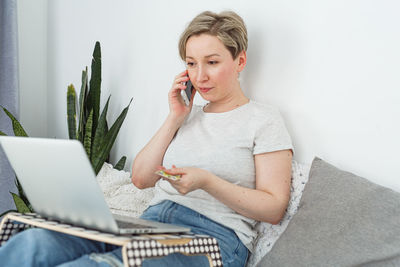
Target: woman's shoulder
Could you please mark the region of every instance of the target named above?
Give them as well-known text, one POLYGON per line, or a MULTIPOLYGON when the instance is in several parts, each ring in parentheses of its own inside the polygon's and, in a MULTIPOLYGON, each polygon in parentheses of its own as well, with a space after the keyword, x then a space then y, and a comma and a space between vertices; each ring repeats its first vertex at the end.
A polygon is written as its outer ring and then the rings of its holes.
POLYGON ((270 117, 274 117, 276 116, 280 117, 280 113, 278 108, 276 106, 269 104, 250 100, 250 104, 251 110, 254 116, 261 116, 266 118, 270 117))

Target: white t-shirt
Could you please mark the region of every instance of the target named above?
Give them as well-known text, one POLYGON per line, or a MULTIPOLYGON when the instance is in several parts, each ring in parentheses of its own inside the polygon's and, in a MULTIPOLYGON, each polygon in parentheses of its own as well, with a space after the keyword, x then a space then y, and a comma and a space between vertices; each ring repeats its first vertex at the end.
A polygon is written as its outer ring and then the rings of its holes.
MULTIPOLYGON (((194 105, 191 112, 174 137, 165 154, 162 165, 169 169, 173 164, 179 167, 195 167, 207 170, 221 178, 238 185, 249 188, 255 189, 255 172, 254 155, 269 152, 289 149, 293 149, 290 137, 278 109, 271 106, 251 101, 231 111, 220 113, 207 113, 203 111, 203 107, 194 105)), ((150 204, 154 205, 164 200, 170 200, 194 210, 221 224, 234 230, 240 239, 250 251, 253 251, 253 242, 258 234, 254 229, 256 221, 239 214, 203 190, 199 189, 182 196, 168 181, 160 179, 155 186, 155 195, 150 204)))

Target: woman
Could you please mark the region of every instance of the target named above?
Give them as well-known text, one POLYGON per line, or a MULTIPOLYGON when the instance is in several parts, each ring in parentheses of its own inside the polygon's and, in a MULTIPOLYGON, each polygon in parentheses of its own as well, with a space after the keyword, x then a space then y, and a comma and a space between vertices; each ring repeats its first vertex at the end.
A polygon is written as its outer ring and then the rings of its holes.
POLYGON ((283 216, 288 203, 290 192, 292 149, 291 141, 283 122, 277 110, 269 106, 260 104, 248 99, 242 91, 238 78, 246 64, 247 32, 242 19, 234 12, 224 12, 217 14, 210 12, 203 12, 192 21, 182 35, 179 44, 180 56, 186 63, 188 69, 176 76, 169 94, 170 113, 164 123, 152 139, 135 158, 132 171, 132 181, 139 188, 155 187, 155 196, 149 209, 141 217, 191 227, 193 232, 206 234, 216 237, 220 246, 224 266, 244 266, 248 255, 248 250, 252 251, 256 233, 253 228, 257 220, 277 224, 283 216), (193 106, 193 95, 189 106, 185 105, 180 94, 189 78, 195 89, 208 103, 205 107, 193 106), (170 174, 181 175, 181 179, 176 181, 160 179, 154 172, 159 165, 173 166, 168 170, 163 167, 170 174), (162 214, 174 214, 168 217, 162 214), (194 221, 190 218, 202 218, 194 221))
MULTIPOLYGON (((290 138, 278 111, 270 106, 260 104, 248 99, 241 89, 238 77, 246 65, 247 33, 243 20, 234 12, 223 12, 219 14, 204 12, 194 18, 182 35, 179 44, 180 54, 188 69, 176 76, 168 96, 170 111, 166 120, 154 136, 135 158, 132 170, 132 182, 139 188, 155 187, 155 196, 141 218, 187 226, 195 233, 206 234, 215 237, 218 241, 224 266, 244 266, 256 236, 254 225, 258 220, 275 224, 281 220, 287 206, 290 193, 292 146, 290 138), (180 94, 189 78, 195 89, 187 107, 180 94), (160 168, 171 174, 182 176, 176 181, 162 179, 155 173, 160 168), (193 105, 193 98, 197 91, 209 103, 203 107, 193 105)), ((57 265, 68 266, 119 266, 122 260, 121 251, 119 247, 41 229, 25 230, 11 239, 0 249, 1 262, 7 266, 57 265)), ((143 266, 208 266, 208 259, 204 256, 187 256, 177 253, 161 258, 144 260, 143 266)))

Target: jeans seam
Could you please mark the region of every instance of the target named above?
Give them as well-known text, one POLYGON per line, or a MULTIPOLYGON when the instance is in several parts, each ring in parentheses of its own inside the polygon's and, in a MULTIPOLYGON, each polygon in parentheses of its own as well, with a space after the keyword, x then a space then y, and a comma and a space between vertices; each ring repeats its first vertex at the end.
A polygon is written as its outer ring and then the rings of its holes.
POLYGON ((240 246, 240 241, 237 240, 237 245, 234 251, 234 254, 237 255, 238 255, 238 253, 240 246))
POLYGON ((160 202, 159 206, 160 204, 161 209, 158 213, 158 221, 163 222, 164 222, 163 217, 164 219, 164 214, 166 211, 165 206, 164 208, 165 204, 166 203, 162 204, 160 202))
POLYGON ((172 220, 171 220, 174 214, 174 213, 178 206, 177 207, 176 203, 173 202, 171 206, 169 207, 167 216, 166 217, 167 222, 170 223, 171 223, 172 220))
POLYGON ((167 220, 169 212, 171 207, 174 203, 175 202, 167 201, 166 202, 162 204, 162 208, 158 215, 160 223, 161 222, 167 223, 168 222, 167 220))

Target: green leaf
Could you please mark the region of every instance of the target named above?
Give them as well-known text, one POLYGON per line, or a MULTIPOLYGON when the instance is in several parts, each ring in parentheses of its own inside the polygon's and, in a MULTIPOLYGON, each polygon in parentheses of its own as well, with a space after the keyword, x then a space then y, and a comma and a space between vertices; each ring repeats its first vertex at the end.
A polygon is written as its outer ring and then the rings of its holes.
POLYGON ((127 159, 126 156, 123 156, 114 167, 114 169, 120 170, 124 170, 123 169, 125 165, 126 159, 127 159))
POLYGON ((18 121, 7 109, 0 105, 0 106, 11 120, 12 120, 13 129, 15 137, 16 136, 22 136, 26 137, 28 136, 27 134, 21 125, 18 121))
POLYGON ((4 132, 0 131, 0 136, 7 136, 4 132))
POLYGON ((31 211, 32 209, 30 203, 26 196, 22 187, 16 175, 15 184, 18 190, 18 194, 23 201, 28 207, 31 211))
POLYGON ((23 213, 27 213, 31 212, 31 211, 21 198, 18 195, 11 192, 10 193, 12 194, 16 208, 17 208, 18 212, 23 213))
MULTIPOLYGON (((101 83, 101 52, 100 43, 97 41, 94 49, 91 67, 90 89, 88 97, 88 110, 93 110, 93 130, 97 128, 98 118, 99 118, 100 106, 101 83)), ((93 134, 94 136, 94 131, 93 134)))
POLYGON ((132 99, 131 99, 129 104, 128 105, 121 113, 108 132, 105 137, 101 146, 101 152, 94 159, 93 164, 94 170, 96 174, 97 175, 105 161, 112 147, 124 120, 127 114, 130 105, 132 101, 132 99))
POLYGON ((67 95, 67 119, 69 135, 69 139, 77 139, 76 124, 76 94, 74 86, 72 84, 68 86, 67 95))
POLYGON ((82 70, 82 84, 79 99, 79 119, 78 134, 78 138, 83 144, 84 130, 84 125, 86 118, 86 112, 85 108, 87 93, 87 88, 88 88, 87 84, 88 76, 88 71, 86 66, 86 70, 82 70))
POLYGON ((98 125, 96 129, 94 138, 93 142, 91 158, 93 164, 93 159, 96 158, 99 153, 100 152, 104 137, 107 133, 108 129, 107 128, 107 123, 106 119, 108 108, 109 102, 111 95, 110 95, 108 99, 100 117, 98 125))
POLYGON ((93 110, 91 110, 88 120, 86 123, 85 129, 84 146, 86 152, 90 160, 91 156, 92 138, 92 132, 93 114, 93 110))

